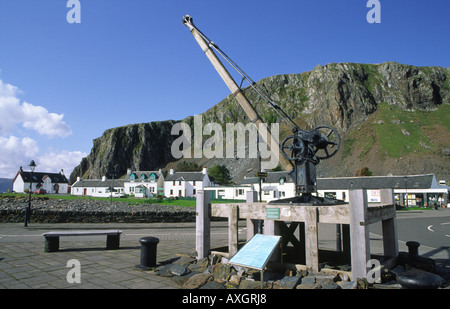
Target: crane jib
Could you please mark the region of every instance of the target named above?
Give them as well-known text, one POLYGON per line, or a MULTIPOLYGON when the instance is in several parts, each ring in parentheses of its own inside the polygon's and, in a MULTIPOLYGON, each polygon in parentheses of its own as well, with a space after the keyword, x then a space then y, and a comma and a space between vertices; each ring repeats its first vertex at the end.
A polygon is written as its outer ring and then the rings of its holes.
MULTIPOLYGON (((310 201, 312 192, 316 192, 316 181, 315 166, 322 159, 327 159, 333 156, 338 151, 340 144, 340 136, 336 130, 327 126, 319 126, 310 131, 300 129, 290 116, 277 104, 270 99, 270 95, 262 89, 229 57, 215 44, 194 25, 192 17, 186 14, 183 18, 183 24, 187 26, 205 54, 237 100, 251 121, 256 125, 263 123, 261 118, 244 94, 240 86, 239 87, 217 56, 216 53, 220 55, 250 86, 258 95, 272 107, 275 111, 292 129, 293 135, 287 137, 280 145, 270 132, 267 126, 262 126, 266 132, 260 132, 261 134, 266 133, 270 141, 270 147, 272 152, 276 152, 277 158, 279 149, 283 155, 279 157, 281 166, 288 172, 296 185, 297 196, 303 195, 302 200, 306 201, 310 201)), ((261 130, 259 125, 257 130, 261 130)))

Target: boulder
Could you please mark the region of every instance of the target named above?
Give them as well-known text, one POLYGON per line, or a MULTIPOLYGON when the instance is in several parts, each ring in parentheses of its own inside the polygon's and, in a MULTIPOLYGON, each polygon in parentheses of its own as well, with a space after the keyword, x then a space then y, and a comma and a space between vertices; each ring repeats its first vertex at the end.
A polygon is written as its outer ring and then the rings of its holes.
POLYGON ((212 273, 215 279, 216 280, 227 281, 231 274, 236 271, 232 265, 220 263, 215 265, 212 268, 212 273))
POLYGON ((327 280, 320 283, 321 287, 321 289, 341 289, 341 288, 337 283, 332 280, 327 280))
POLYGON ((343 281, 339 283, 340 288, 343 289, 357 289, 358 283, 357 285, 357 281, 343 281))
POLYGON ((399 273, 397 276, 397 280, 403 288, 408 289, 435 289, 441 286, 444 282, 442 278, 438 275, 421 270, 417 269, 412 269, 399 273))
POLYGON ((200 273, 202 274, 197 274, 191 277, 187 280, 183 286, 184 289, 197 289, 201 287, 214 279, 212 275, 208 273, 200 273))
POLYGON ((274 282, 273 287, 275 289, 294 289, 299 283, 301 279, 300 277, 294 276, 286 276, 281 279, 274 282))
POLYGON ((170 270, 173 275, 179 276, 183 276, 191 272, 190 271, 188 268, 188 265, 183 265, 173 264, 170 270))

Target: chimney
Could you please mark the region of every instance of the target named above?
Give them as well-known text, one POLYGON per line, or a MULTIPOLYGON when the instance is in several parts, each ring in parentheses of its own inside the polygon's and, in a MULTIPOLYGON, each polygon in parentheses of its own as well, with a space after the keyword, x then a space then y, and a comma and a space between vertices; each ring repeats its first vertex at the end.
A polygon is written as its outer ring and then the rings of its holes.
POLYGON ((106 176, 102 176, 102 181, 106 181, 106 176))
POLYGON ((80 177, 77 177, 77 181, 76 179, 77 182, 80 181, 80 177))
POLYGON ((127 168, 127 175, 130 175, 132 171, 131 168, 127 168))
POLYGON ((64 176, 64 173, 63 169, 61 169, 60 174, 64 176))
POLYGON ((207 170, 206 166, 203 166, 203 168, 202 173, 206 175, 207 174, 207 170))
POLYGON ((170 175, 173 175, 174 174, 174 170, 172 166, 169 172, 170 175))

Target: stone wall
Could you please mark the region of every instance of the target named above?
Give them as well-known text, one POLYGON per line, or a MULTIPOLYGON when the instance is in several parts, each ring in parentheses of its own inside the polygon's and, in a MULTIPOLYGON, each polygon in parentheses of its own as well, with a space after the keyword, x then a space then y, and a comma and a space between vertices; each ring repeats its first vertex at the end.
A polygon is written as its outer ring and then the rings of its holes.
MULTIPOLYGON (((152 204, 130 204, 123 202, 113 202, 97 200, 83 199, 66 200, 43 197, 33 196, 31 204, 31 223, 141 223, 164 222, 195 222, 195 208, 182 207, 178 206, 168 206, 152 204)), ((28 204, 28 198, 24 197, 7 197, 3 196, 0 200, 0 223, 5 223, 24 222, 24 218, 25 210, 28 204)))

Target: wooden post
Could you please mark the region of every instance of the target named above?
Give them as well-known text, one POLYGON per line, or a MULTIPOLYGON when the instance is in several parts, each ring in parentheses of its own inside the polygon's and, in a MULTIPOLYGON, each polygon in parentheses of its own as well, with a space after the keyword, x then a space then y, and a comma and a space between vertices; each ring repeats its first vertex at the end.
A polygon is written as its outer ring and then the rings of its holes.
POLYGON ((350 228, 349 224, 342 224, 342 246, 345 259, 350 260, 351 258, 351 247, 350 232, 350 228))
POLYGON ((393 199, 393 190, 391 189, 384 189, 380 190, 380 200, 382 204, 394 204, 393 199))
POLYGON ((318 222, 317 207, 305 206, 305 235, 306 239, 305 240, 305 244, 306 266, 314 272, 319 272, 318 243, 318 222))
POLYGON ((393 257, 397 257, 398 253, 398 248, 397 225, 395 208, 392 189, 381 190, 381 202, 384 204, 388 204, 392 205, 393 209, 393 217, 388 219, 382 220, 383 246, 385 256, 393 257))
POLYGON ((230 258, 235 254, 237 253, 238 249, 238 227, 239 211, 239 207, 236 205, 230 205, 230 208, 228 222, 229 227, 228 228, 229 232, 228 239, 229 259, 230 258))
MULTIPOLYGON (((257 232, 257 228, 258 220, 248 218, 246 219, 247 235, 247 241, 249 241, 257 232)), ((253 203, 258 201, 258 196, 257 191, 248 191, 246 197, 246 202, 249 203, 253 203)))
POLYGON ((202 190, 198 190, 196 196, 197 194, 196 203, 196 242, 197 260, 208 256, 210 252, 210 200, 209 191, 202 190))
POLYGON ((368 206, 366 190, 350 190, 349 198, 350 218, 351 255, 352 276, 354 280, 358 278, 366 278, 367 274, 367 262, 370 258, 370 242, 368 226, 366 225, 367 209, 368 206))
POLYGON ((276 224, 274 220, 264 220, 264 224, 263 233, 265 235, 277 235, 280 233, 277 233, 276 228, 276 224))
POLYGON ((396 217, 388 219, 382 221, 383 244, 384 254, 386 256, 393 257, 397 257, 398 253, 398 241, 397 230, 396 217))

